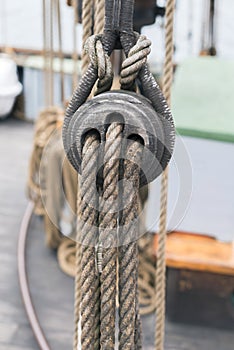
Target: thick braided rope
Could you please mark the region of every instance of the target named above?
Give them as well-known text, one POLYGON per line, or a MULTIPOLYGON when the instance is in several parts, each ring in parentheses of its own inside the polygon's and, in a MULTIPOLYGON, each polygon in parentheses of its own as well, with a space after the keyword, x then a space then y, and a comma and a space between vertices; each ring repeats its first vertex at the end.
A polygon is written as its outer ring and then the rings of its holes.
POLYGON ((131 89, 140 70, 147 60, 147 56, 148 56, 151 50, 150 45, 151 47, 151 41, 144 35, 138 35, 138 38, 136 43, 130 50, 128 54, 128 57, 123 61, 121 69, 120 80, 121 88, 127 90, 131 89))
POLYGON ((81 242, 81 235, 79 230, 78 223, 81 217, 81 206, 82 208, 81 195, 79 185, 79 178, 78 176, 78 180, 77 189, 78 187, 77 196, 77 234, 76 238, 75 255, 75 272, 74 293, 74 327, 73 346, 73 350, 77 350, 79 341, 78 324, 80 319, 80 315, 81 293, 81 242))
MULTIPOLYGON (((93 15, 93 1, 91 0, 83 0, 82 5, 82 24, 83 30, 82 39, 83 47, 88 38, 92 35, 92 31, 93 19, 92 21, 93 15)), ((87 53, 83 48, 82 53, 82 74, 84 74, 89 64, 89 58, 87 53)))
POLYGON ((113 79, 113 73, 112 66, 110 58, 105 51, 101 40, 102 36, 98 34, 99 35, 94 35, 88 38, 85 44, 84 48, 86 52, 87 52, 91 63, 93 67, 95 67, 98 71, 98 73, 97 92, 94 93, 97 94, 109 90, 111 87, 113 79))
MULTIPOLYGON (((75 277, 74 300, 74 333, 73 346, 73 350, 77 350, 78 346, 79 337, 78 336, 78 324, 80 317, 81 287, 80 289, 81 273, 81 246, 77 241, 76 246, 76 260, 75 277)), ((89 0, 83 0, 82 5, 82 24, 83 28, 82 41, 82 47, 84 47, 85 42, 92 33, 92 19, 93 1, 89 0)), ((89 58, 86 51, 83 48, 82 53, 82 75, 86 71, 89 63, 89 58)), ((77 217, 79 221, 81 215, 81 211, 82 201, 80 196, 80 192, 78 189, 77 198, 77 217)), ((74 74, 73 84, 75 84, 74 80, 76 79, 76 74, 74 74)), ((74 70, 77 64, 74 63, 74 70)), ((74 46, 74 51, 76 48, 76 43, 74 46)), ((79 235, 79 231, 77 231, 77 235, 79 235)), ((78 9, 75 6, 74 10, 78 9)), ((73 39, 75 40, 76 35, 73 39)), ((76 55, 74 57, 76 60, 76 55)), ((78 185, 79 188, 79 182, 78 185)))
POLYGON ((139 206, 139 173, 142 154, 142 145, 136 141, 130 141, 126 153, 126 158, 124 162, 124 175, 123 177, 125 181, 123 191, 123 212, 120 220, 119 255, 119 326, 119 348, 124 350, 137 349, 141 349, 141 325, 139 315, 137 280, 138 274, 138 246, 136 241, 138 237, 139 223, 138 224, 139 206))
MULTIPOLYGON (((156 321, 155 344, 155 350, 163 350, 164 346, 165 328, 165 299, 166 279, 165 275, 166 269, 165 253, 166 241, 167 202, 168 180, 168 168, 166 168, 162 175, 161 186, 160 210, 159 233, 158 244, 157 259, 156 282, 156 321)), ((174 48, 173 39, 174 17, 175 0, 167 0, 166 10, 165 43, 165 48, 166 48, 164 69, 163 78, 163 93, 169 105, 170 103, 171 91, 171 87, 173 76, 173 52, 174 48)))
POLYGON ((99 300, 100 296, 99 287, 99 280, 96 273, 95 262, 95 249, 94 247, 98 232, 97 229, 97 215, 98 196, 96 190, 96 180, 98 156, 99 142, 98 137, 94 134, 88 136, 85 141, 83 149, 82 166, 82 175, 79 182, 80 188, 78 192, 78 214, 77 235, 76 258, 75 291, 75 325, 73 349, 77 350, 79 337, 78 336, 78 323, 81 315, 81 335, 82 349, 99 348, 99 300))
POLYGON ((79 326, 80 312, 81 293, 80 288, 81 268, 81 247, 79 243, 77 241, 76 245, 75 256, 75 280, 74 284, 75 288, 74 293, 74 325, 73 346, 73 350, 77 350, 78 349, 79 337, 78 331, 79 329, 78 324, 79 326))
POLYGON ((101 339, 101 349, 115 350, 115 325, 116 303, 116 281, 117 249, 116 244, 118 220, 118 210, 119 206, 118 199, 119 193, 118 189, 119 173, 119 159, 121 154, 122 132, 122 125, 113 122, 109 127, 106 134, 106 140, 104 153, 103 186, 103 192, 101 200, 101 209, 99 217, 99 245, 101 244, 103 248, 102 255, 102 271, 100 275, 101 285, 101 315, 100 319, 101 339))
POLYGON ((105 19, 105 0, 95 0, 95 11, 94 28, 94 34, 100 34, 103 32, 105 19))
POLYGON ((98 220, 98 195, 96 187, 96 178, 98 167, 99 140, 96 134, 88 136, 84 144, 82 162, 82 172, 80 184, 80 197, 81 201, 80 206, 80 216, 78 224, 78 230, 81 234, 81 318, 81 338, 82 350, 99 349, 99 318, 100 298, 99 277, 96 270, 96 262, 95 257, 96 253, 95 248, 98 236, 98 228, 97 224, 98 220))

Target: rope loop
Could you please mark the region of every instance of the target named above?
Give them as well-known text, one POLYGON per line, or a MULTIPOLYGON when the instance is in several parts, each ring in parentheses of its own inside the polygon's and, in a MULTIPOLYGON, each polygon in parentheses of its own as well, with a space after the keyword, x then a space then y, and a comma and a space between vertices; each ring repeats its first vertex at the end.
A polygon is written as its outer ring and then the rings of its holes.
POLYGON ((123 61, 121 69, 121 76, 120 80, 121 88, 125 90, 129 90, 130 88, 134 86, 134 82, 137 77, 139 72, 143 66, 146 62, 148 56, 151 51, 151 41, 144 35, 140 35, 137 33, 135 33, 137 40, 136 44, 129 50, 128 57, 123 61))
POLYGON ((86 53, 89 55, 90 61, 93 67, 98 70, 98 75, 97 90, 94 95, 96 95, 109 90, 111 88, 113 80, 113 76, 114 76, 111 62, 110 58, 106 52, 105 51, 102 42, 102 35, 92 35, 92 36, 88 38, 85 44, 84 48, 86 53))

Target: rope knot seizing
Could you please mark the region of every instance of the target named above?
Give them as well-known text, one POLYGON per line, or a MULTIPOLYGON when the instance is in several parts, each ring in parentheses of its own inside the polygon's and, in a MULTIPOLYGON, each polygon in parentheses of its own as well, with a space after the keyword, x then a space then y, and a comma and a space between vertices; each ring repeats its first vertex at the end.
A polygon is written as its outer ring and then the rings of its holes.
POLYGON ((89 55, 90 61, 94 68, 98 69, 98 75, 97 90, 95 94, 96 95, 102 92, 107 91, 111 88, 112 83, 113 79, 113 73, 112 66, 110 58, 106 52, 105 51, 102 42, 102 35, 94 35, 90 37, 89 37, 86 42, 84 48, 88 55, 89 55))
POLYGON ((147 57, 151 51, 151 41, 144 35, 140 35, 136 32, 137 40, 137 41, 135 45, 129 50, 128 57, 123 61, 121 71, 121 75, 120 80, 121 88, 125 90, 133 89, 134 85, 134 82, 137 77, 139 72, 143 66, 147 61, 147 57))

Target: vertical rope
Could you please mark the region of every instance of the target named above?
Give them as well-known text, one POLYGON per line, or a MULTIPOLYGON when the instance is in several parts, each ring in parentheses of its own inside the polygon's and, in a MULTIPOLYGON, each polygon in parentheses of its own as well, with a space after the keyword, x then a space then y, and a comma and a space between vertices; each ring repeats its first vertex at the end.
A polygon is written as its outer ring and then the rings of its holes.
POLYGON ((62 46, 62 32, 61 15, 60 0, 56 0, 56 7, 55 5, 57 20, 58 39, 58 55, 60 63, 60 98, 62 103, 64 103, 64 62, 62 46))
POLYGON ((122 135, 122 125, 117 123, 112 123, 109 127, 106 134, 106 140, 104 153, 103 186, 103 192, 101 200, 101 208, 99 218, 99 245, 101 244, 103 248, 102 257, 102 271, 100 275, 101 287, 101 312, 100 319, 101 323, 100 327, 101 331, 101 349, 115 350, 115 331, 116 297, 117 249, 116 245, 117 241, 118 214, 119 206, 118 200, 119 192, 118 186, 119 176, 119 167, 121 151, 122 135))
POLYGON ((93 19, 92 21, 93 13, 93 0, 83 0, 82 7, 82 24, 83 28, 82 43, 82 74, 84 74, 87 69, 89 63, 89 59, 88 55, 84 50, 84 45, 88 37, 92 35, 92 31, 93 19))
POLYGON ((48 88, 49 84, 48 63, 48 27, 47 29, 48 22, 47 11, 46 0, 43 0, 43 45, 44 66, 44 102, 46 107, 50 106, 49 105, 49 92, 48 88))
POLYGON ((73 51, 72 55, 73 63, 73 73, 72 80, 73 90, 76 88, 78 79, 78 58, 77 39, 77 32, 78 14, 78 2, 77 0, 73 0, 72 3, 72 4, 74 11, 73 33, 73 51))
POLYGON ((105 0, 95 0, 95 15, 94 28, 94 32, 95 34, 99 34, 103 32, 105 19, 105 0))
MULTIPOLYGON (((81 290, 81 284, 80 286, 82 271, 81 265, 82 263, 82 250, 81 246, 78 241, 76 244, 76 262, 75 287, 74 299, 75 297, 74 306, 74 329, 73 350, 77 350, 78 346, 79 339, 78 328, 78 324, 80 317, 81 290)), ((84 44, 89 36, 92 34, 92 18, 93 0, 83 0, 82 7, 82 23, 83 27, 82 44, 82 49, 84 46, 84 44)), ((77 54, 77 39, 76 30, 77 10, 77 2, 78 1, 74 0, 73 4, 75 13, 74 22, 74 43, 73 41, 74 49, 73 55, 74 63, 73 82, 73 86, 76 85, 77 77, 77 72, 76 74, 78 57, 77 54)), ((80 191, 78 189, 77 198, 77 217, 79 222, 82 215, 82 199, 80 191)), ((86 70, 89 63, 89 59, 87 54, 82 50, 82 75, 86 70)), ((79 230, 77 230, 77 234, 79 234, 79 230)), ((79 183, 78 186, 79 189, 79 183)))
MULTIPOLYGON (((166 168, 162 175, 161 186, 160 211, 159 231, 158 238, 157 263, 156 278, 156 321, 155 344, 155 350, 163 350, 164 346, 165 328, 165 300, 166 278, 165 274, 166 270, 165 252, 166 246, 166 239, 167 231, 166 227, 167 221, 167 205, 168 183, 168 168, 166 168)), ((174 49, 173 38, 174 18, 175 0, 167 0, 166 10, 165 41, 165 59, 163 77, 163 86, 162 90, 169 105, 171 100, 171 86, 173 78, 173 53, 174 49)))
POLYGON ((99 140, 97 134, 89 134, 86 139, 83 147, 82 166, 82 174, 80 178, 80 215, 78 223, 78 231, 81 236, 81 313, 81 338, 82 350, 99 349, 99 317, 100 299, 99 276, 96 269, 96 253, 95 248, 98 237, 98 195, 96 185, 96 177, 98 169, 99 140))
POLYGON ((76 246, 75 267, 75 271, 74 292, 74 325, 73 346, 73 350, 77 350, 79 341, 78 327, 80 316, 80 312, 81 292, 81 288, 80 284, 81 278, 81 249, 80 238, 79 236, 80 234, 78 226, 78 222, 81 216, 81 199, 79 187, 79 176, 78 178, 78 184, 77 189, 78 187, 77 202, 77 229, 76 246))
POLYGON ((53 27, 53 18, 54 0, 50 0, 49 17, 49 104, 50 106, 54 105, 54 79, 53 64, 54 56, 53 49, 54 43, 53 36, 54 32, 53 27))
POLYGON ((119 349, 130 350, 135 349, 139 350, 142 348, 141 341, 141 324, 139 316, 138 293, 137 289, 138 267, 138 253, 137 234, 139 230, 139 224, 138 219, 140 202, 138 193, 139 189, 139 175, 142 152, 143 151, 142 146, 136 139, 128 145, 126 153, 126 159, 124 162, 124 175, 123 177, 125 181, 123 191, 123 198, 122 203, 124 207, 120 220, 119 249, 119 335, 119 349))

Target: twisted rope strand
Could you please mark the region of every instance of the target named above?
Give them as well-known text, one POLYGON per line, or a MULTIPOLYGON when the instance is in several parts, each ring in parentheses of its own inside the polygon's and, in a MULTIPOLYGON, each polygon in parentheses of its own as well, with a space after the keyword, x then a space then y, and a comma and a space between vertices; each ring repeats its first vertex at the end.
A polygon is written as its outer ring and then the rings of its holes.
POLYGON ((94 32, 95 34, 99 34, 103 32, 105 19, 105 0, 96 0, 95 3, 95 9, 94 32))
MULTIPOLYGON (((75 270, 75 274, 74 309, 74 329, 73 350, 77 350, 79 341, 78 327, 78 323, 80 318, 81 290, 81 274, 82 270, 81 266, 82 262, 82 249, 80 243, 81 233, 80 231, 81 227, 77 228, 77 232, 76 255, 75 262, 76 266, 75 270)), ((82 5, 82 22, 83 28, 82 41, 82 45, 84 48, 84 44, 88 38, 92 33, 92 15, 93 1, 89 0, 83 0, 82 5)), ((77 64, 76 42, 76 26, 74 22, 74 63, 73 85, 75 85, 75 80, 77 79, 77 75, 75 71, 77 64)), ((77 216, 78 222, 82 215, 82 198, 82 188, 80 192, 78 189, 77 197, 77 216)), ((89 62, 89 58, 85 50, 82 50, 82 75, 87 70, 89 62)), ((77 10, 77 5, 73 4, 75 13, 77 10)), ((76 22, 77 16, 77 12, 73 21, 76 22)), ((83 330, 83 334, 87 331, 83 330)), ((90 155, 88 151, 87 156, 90 155)), ((78 182, 78 187, 79 189, 79 180, 78 182)), ((97 337, 95 333, 95 340, 97 337)))
POLYGON ((75 298, 76 302, 76 316, 74 345, 74 349, 77 349, 78 341, 78 327, 80 303, 81 301, 81 327, 82 331, 81 336, 82 349, 99 349, 99 312, 100 298, 99 279, 96 273, 95 264, 95 250, 94 245, 98 235, 97 224, 98 210, 97 212, 98 198, 96 187, 96 179, 98 159, 99 141, 98 136, 94 134, 88 136, 84 144, 83 150, 82 169, 82 175, 80 181, 80 191, 78 207, 79 209, 77 247, 77 263, 76 277, 77 287, 76 292, 78 293, 75 298))
POLYGON ((142 155, 142 145, 136 141, 131 141, 127 148, 126 157, 124 164, 124 178, 125 182, 123 192, 123 204, 124 208, 120 222, 119 261, 119 300, 120 308, 119 312, 120 316, 119 323, 119 345, 120 349, 141 349, 141 324, 139 316, 138 293, 137 286, 138 264, 138 246, 136 241, 138 237, 138 229, 139 199, 138 195, 139 187, 139 166, 142 155))
MULTIPOLYGON (((83 30, 82 39, 83 47, 88 38, 92 35, 93 15, 93 0, 83 0, 82 5, 82 22, 83 30)), ((82 75, 84 74, 88 67, 89 63, 89 58, 87 53, 83 48, 82 53, 82 75)))
POLYGON ((116 302, 116 273, 117 253, 116 242, 118 219, 118 201, 119 161, 121 152, 122 132, 122 125, 113 122, 109 127, 106 134, 106 140, 104 156, 103 183, 103 189, 102 202, 99 220, 99 244, 103 245, 102 260, 102 272, 100 276, 101 282, 101 323, 100 327, 101 331, 101 349, 115 350, 115 324, 116 302))
MULTIPOLYGON (((157 259, 156 282, 156 321, 155 344, 155 350, 163 350, 164 346, 165 328, 165 299, 166 279, 165 275, 166 269, 165 253, 166 245, 166 237, 167 231, 166 227, 167 215, 167 203, 168 181, 168 168, 166 168, 162 175, 161 186, 160 211, 159 231, 158 244, 157 259)), ((174 48, 173 41, 174 17, 175 0, 168 0, 166 8, 165 45, 166 49, 163 79, 163 88, 162 90, 169 105, 170 104, 171 92, 171 87, 173 76, 173 52, 174 48)))
POLYGON ((147 56, 148 56, 151 50, 150 45, 151 47, 151 40, 147 39, 145 35, 140 35, 137 40, 136 44, 131 48, 128 54, 128 56, 122 63, 120 79, 121 88, 127 90, 131 89, 138 74, 143 65, 145 64, 147 60, 147 56))

